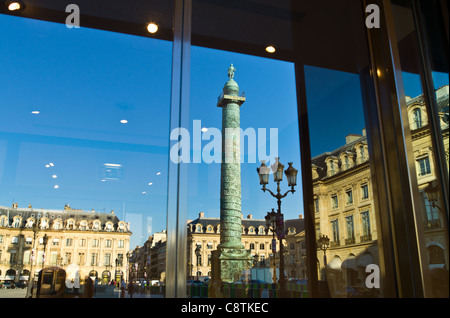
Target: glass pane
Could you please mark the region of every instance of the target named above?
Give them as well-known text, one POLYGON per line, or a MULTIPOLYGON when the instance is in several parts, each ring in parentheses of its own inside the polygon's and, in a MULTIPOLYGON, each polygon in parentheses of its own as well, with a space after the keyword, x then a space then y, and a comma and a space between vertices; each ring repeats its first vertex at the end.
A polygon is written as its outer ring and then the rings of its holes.
POLYGON ((376 267, 379 271, 378 235, 374 202, 368 145, 365 126, 359 74, 311 66, 306 66, 305 71, 307 100, 308 104, 312 162, 313 188, 316 202, 315 217, 318 241, 318 266, 321 284, 327 286, 330 297, 381 297, 379 279, 370 277, 374 272, 368 269, 376 267))
MULTIPOLYGON (((166 234, 168 143, 171 81, 172 42, 153 36, 139 36, 87 28, 69 28, 63 24, 0 14, 1 41, 3 58, 0 62, 0 83, 2 97, 0 103, 0 231, 1 281, 8 280, 31 286, 38 281, 37 272, 49 267, 41 283, 50 288, 50 297, 130 297, 132 290, 137 297, 164 297, 164 257, 166 234), (56 275, 52 266, 62 268, 66 276, 65 284, 47 279, 56 275), (19 227, 24 241, 11 242, 10 232, 19 227), (14 270, 11 275, 4 277, 9 268, 14 270), (12 254, 11 245, 17 246, 12 254)), ((33 297, 37 295, 38 285, 34 284, 33 297)), ((23 297, 32 291, 25 287, 23 297)), ((81 12, 89 6, 80 6, 81 12)))
MULTIPOLYGON (((414 185, 416 191, 416 217, 419 229, 417 232, 422 259, 425 297, 448 297, 448 228, 443 194, 440 189, 441 182, 449 182, 441 179, 442 172, 438 167, 443 158, 446 162, 441 166, 448 171, 448 57, 441 57, 437 58, 441 51, 436 48, 437 42, 445 31, 441 29, 434 29, 434 34, 426 34, 432 46, 431 63, 431 70, 425 70, 431 74, 431 86, 435 93, 427 98, 423 88, 427 80, 421 67, 422 63, 417 34, 417 27, 414 22, 413 9, 410 3, 400 2, 393 4, 393 14, 397 35, 405 96, 405 102, 411 140, 408 156, 413 163, 414 185), (436 147, 436 143, 441 143, 445 154, 441 154, 436 147), (435 107, 434 112, 438 116, 437 120, 433 121, 431 109, 435 107), (437 130, 433 129, 437 123, 437 130)), ((427 10, 436 5, 434 4, 420 12, 423 16, 429 17, 427 10)), ((438 24, 440 12, 435 18, 431 25, 438 24)))
MULTIPOLYGON (((328 276, 333 295, 342 297, 379 295, 379 287, 364 285, 368 274, 364 271, 369 264, 377 265, 377 242, 375 213, 372 203, 371 183, 367 142, 363 135, 364 123, 359 72, 369 62, 363 28, 354 33, 354 26, 364 22, 359 2, 330 2, 322 3, 278 1, 245 1, 233 6, 205 1, 193 1, 193 25, 191 61, 191 100, 190 119, 192 124, 189 135, 192 147, 184 156, 189 163, 187 292, 189 297, 308 297, 307 260, 319 258, 320 272, 312 274, 326 281, 328 276), (298 104, 305 96, 297 96, 299 83, 297 64, 305 67, 306 90, 310 122, 312 161, 320 154, 336 151, 338 161, 329 161, 328 172, 338 175, 335 179, 351 176, 352 180, 338 182, 340 189, 335 185, 324 188, 331 176, 324 175, 325 180, 314 180, 314 187, 320 187, 320 195, 314 198, 318 234, 325 234, 335 238, 327 252, 328 259, 332 260, 329 272, 323 271, 322 250, 306 250, 303 193, 303 186, 313 187, 301 177, 298 104), (277 156, 287 171, 289 161, 298 172, 296 191, 281 198, 280 214, 277 199, 277 169, 271 169, 277 156), (224 161, 227 155, 241 157, 240 166, 224 161), (348 132, 361 136, 348 136, 347 142, 355 147, 343 152, 348 132), (240 135, 226 132, 226 128, 241 127, 240 135), (337 21, 336 10, 343 13, 337 21), (335 267, 336 258, 342 262, 335 267), (267 166, 269 176, 263 173, 267 166)), ((291 190, 284 172, 279 186, 280 196, 291 190)), ((322 173, 328 167, 321 162, 315 162, 322 173)))
MULTIPOLYGON (((288 233, 284 245, 284 259, 280 260, 279 254, 280 246, 277 239, 275 254, 272 249, 272 241, 276 231, 266 229, 265 215, 273 209, 277 210, 277 201, 267 192, 261 191, 257 169, 264 159, 270 167, 277 156, 287 170, 289 161, 296 170, 300 167, 294 65, 290 63, 241 54, 199 47, 192 47, 191 86, 192 160, 189 169, 189 217, 188 274, 188 295, 192 297, 202 295, 208 291, 208 281, 214 287, 214 270, 218 270, 217 276, 225 283, 224 297, 244 297, 248 286, 253 286, 251 297, 263 294, 274 295, 280 291, 272 283, 277 282, 280 277, 279 263, 284 261, 285 277, 294 284, 301 275, 300 265, 301 258, 299 241, 304 234, 303 216, 301 210, 301 185, 296 185, 294 194, 290 193, 282 200, 281 209, 288 233), (222 155, 221 144, 227 149, 229 124, 237 124, 242 130, 236 135, 231 135, 232 142, 240 146, 240 162, 233 168, 222 155), (245 100, 234 114, 226 111, 227 105, 218 107, 228 95, 224 86, 236 83, 241 87, 238 96, 245 100), (242 246, 241 250, 245 257, 241 264, 236 260, 219 261, 214 254, 220 250, 223 254, 236 248, 242 246), (228 262, 242 266, 237 272, 224 272, 228 262), (227 73, 231 63, 236 70, 232 82, 227 73), (278 105, 275 112, 273 105, 278 105), (233 239, 240 236, 240 240, 233 239)), ((283 179, 280 183, 281 195, 290 189, 283 171, 283 179)), ((271 174, 267 188, 276 193, 277 186, 271 174)))

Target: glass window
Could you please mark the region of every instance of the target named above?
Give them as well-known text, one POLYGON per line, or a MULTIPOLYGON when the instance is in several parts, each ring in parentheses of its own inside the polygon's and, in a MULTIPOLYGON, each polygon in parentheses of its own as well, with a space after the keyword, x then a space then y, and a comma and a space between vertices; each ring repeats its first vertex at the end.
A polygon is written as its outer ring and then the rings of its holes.
POLYGON ((361 186, 361 196, 363 200, 369 198, 369 193, 368 186, 369 185, 365 184, 361 186))
POLYGON ((419 176, 424 176, 430 174, 431 174, 430 162, 428 157, 424 157, 426 158, 417 159, 418 165, 418 172, 419 176))
MULTIPOLYGON (((157 233, 165 233, 167 222, 167 188, 171 100, 173 33, 173 1, 145 1, 132 5, 105 3, 101 9, 86 2, 77 3, 81 14, 90 18, 80 19, 80 27, 68 28, 66 5, 39 1, 26 7, 18 14, 1 9, 0 20, 2 50, 0 84, 2 88, 0 140, 0 170, 1 180, 0 205, 2 212, 13 201, 24 215, 36 214, 36 208, 49 219, 41 219, 48 235, 61 237, 65 244, 54 246, 64 257, 66 246, 84 246, 83 242, 101 250, 105 237, 123 238, 121 248, 128 250, 141 246, 157 233), (68 231, 83 231, 83 241, 76 237, 67 239, 68 231), (147 26, 151 20, 159 27, 156 33, 149 33, 147 26), (9 63, 12 58, 16 65, 9 63)), ((118 279, 129 282, 128 264, 124 262, 117 271, 122 273, 118 279)), ((95 268, 80 267, 80 276, 84 278, 92 269, 102 274, 105 269, 100 266, 95 268)), ((154 280, 165 281, 164 265, 159 265, 154 280)), ((66 259, 65 264, 85 262, 79 259, 79 251, 74 250, 73 260, 66 259)), ((165 246, 153 246, 151 251, 165 253, 165 246)), ((100 264, 104 258, 99 251, 100 264)), ((165 235, 159 239, 165 242, 165 235)))
POLYGON ((347 190, 346 193, 347 202, 345 203, 349 204, 352 204, 353 202, 353 197, 352 190, 347 190))
POLYGON ((420 276, 423 280, 422 291, 425 297, 448 297, 449 276, 448 271, 448 225, 444 216, 448 214, 448 197, 449 137, 448 133, 449 107, 449 64, 447 54, 443 54, 442 45, 448 46, 442 14, 437 1, 419 2, 413 7, 411 3, 402 1, 394 1, 393 15, 400 60, 402 87, 405 96, 400 96, 402 103, 402 110, 409 118, 405 133, 411 137, 406 139, 406 147, 408 159, 415 163, 411 174, 418 177, 412 179, 412 200, 415 205, 414 220, 418 229, 416 233, 417 237, 421 268, 420 276))
POLYGON ((346 244, 354 244, 355 242, 354 227, 353 220, 353 216, 348 216, 345 218, 346 222, 347 235, 346 238, 346 244))
POLYGON ((331 221, 332 237, 332 245, 339 245, 340 241, 339 232, 339 220, 337 219, 331 221))

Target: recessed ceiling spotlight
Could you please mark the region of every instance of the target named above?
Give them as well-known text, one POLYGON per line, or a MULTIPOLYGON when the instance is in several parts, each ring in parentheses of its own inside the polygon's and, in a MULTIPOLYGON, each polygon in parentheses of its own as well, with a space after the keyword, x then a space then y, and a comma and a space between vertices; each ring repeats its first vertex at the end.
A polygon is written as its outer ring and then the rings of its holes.
POLYGON ((265 50, 269 53, 274 53, 276 51, 275 47, 274 47, 270 45, 271 46, 267 46, 265 50))
POLYGON ((208 128, 204 127, 200 130, 203 132, 209 131, 208 130, 208 128))
POLYGON ((120 123, 125 124, 129 122, 125 119, 121 119, 123 120, 120 120, 120 123))
POLYGON ((158 30, 158 25, 152 22, 153 23, 149 23, 147 27, 148 32, 153 34, 154 32, 155 34, 158 30))
POLYGON ((157 174, 156 172, 156 175, 160 175, 161 173, 162 172, 158 172, 157 174))
POLYGON ((59 185, 54 185, 54 188, 57 189, 59 188, 59 185))
POLYGON ((152 185, 151 181, 149 184, 148 182, 148 185, 152 185))
POLYGON ((31 112, 33 114, 40 114, 40 112, 36 110, 31 112))
POLYGON ((7 1, 6 4, 8 8, 9 11, 20 11, 24 9, 24 5, 22 1, 7 1))
POLYGON ((57 175, 55 174, 51 176, 53 177, 51 178, 56 179, 57 177, 57 175))

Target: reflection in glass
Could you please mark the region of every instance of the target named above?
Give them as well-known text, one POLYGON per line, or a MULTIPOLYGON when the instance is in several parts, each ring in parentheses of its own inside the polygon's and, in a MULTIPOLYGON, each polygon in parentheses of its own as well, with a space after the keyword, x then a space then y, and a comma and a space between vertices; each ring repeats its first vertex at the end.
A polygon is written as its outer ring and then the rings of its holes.
POLYGON ((425 297, 448 297, 449 268, 448 257, 449 253, 448 244, 448 228, 443 195, 440 185, 442 181, 448 185, 448 180, 442 180, 442 176, 448 171, 449 149, 449 123, 449 94, 448 57, 439 56, 442 51, 436 48, 441 44, 441 36, 445 31, 436 27, 441 21, 440 11, 433 15, 434 10, 430 10, 433 2, 421 2, 421 17, 424 19, 414 20, 414 11, 410 3, 404 3, 393 6, 394 20, 396 29, 405 96, 405 111, 408 123, 407 128, 411 134, 410 149, 408 156, 414 162, 412 173, 416 176, 414 186, 418 191, 416 217, 420 229, 417 233, 420 244, 422 257, 425 297), (423 61, 428 61, 430 69, 422 69, 423 61), (430 56, 423 55, 429 49, 430 56), (422 31, 420 43, 418 33, 422 31), (417 22, 425 24, 418 27, 417 22), (438 118, 432 118, 434 112, 438 118), (429 42, 423 40, 428 37, 429 42), (423 92, 428 91, 430 96, 423 92), (418 49, 423 46, 428 48, 418 49), (429 86, 428 90, 423 88, 429 86))
MULTIPOLYGON (((363 109, 358 75, 309 66, 305 70, 310 127, 310 135, 313 158, 312 163, 313 190, 316 198, 315 218, 316 230, 320 234, 319 238, 325 236, 330 238, 329 247, 326 251, 327 261, 318 258, 319 281, 326 283, 330 297, 380 297, 380 289, 366 285, 367 272, 366 267, 378 264, 378 247, 375 211, 371 189, 372 178, 369 163, 368 145, 364 126, 363 109), (322 89, 321 94, 316 94, 320 86, 322 89)), ((322 248, 318 244, 318 251, 322 248)))
MULTIPOLYGON (((84 290, 92 283, 96 288, 95 297, 119 297, 121 287, 127 288, 132 281, 145 296, 156 295, 163 297, 163 288, 150 289, 151 283, 163 284, 165 279, 164 250, 167 200, 165 171, 168 160, 168 134, 170 97, 171 42, 85 28, 70 30, 65 25, 5 15, 0 15, 0 26, 4 31, 0 36, 0 42, 5 44, 1 66, 0 80, 2 88, 0 143, 0 279, 28 284, 27 294, 36 298, 36 283, 47 287, 48 277, 57 275, 50 270, 42 277, 38 275, 43 267, 56 266, 63 270, 69 282, 60 296, 86 296, 84 290), (9 234, 15 230, 21 230, 17 240, 9 234), (12 275, 4 276, 9 269, 15 269, 12 275), (9 63, 13 56, 16 63, 9 63)), ((42 291, 40 297, 55 297, 42 291)))

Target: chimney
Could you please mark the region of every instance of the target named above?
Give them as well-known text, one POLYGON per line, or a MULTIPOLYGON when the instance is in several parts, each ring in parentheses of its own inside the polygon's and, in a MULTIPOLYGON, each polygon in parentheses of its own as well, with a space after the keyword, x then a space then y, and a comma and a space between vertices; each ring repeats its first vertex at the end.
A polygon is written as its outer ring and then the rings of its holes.
POLYGON ((204 216, 204 212, 200 212, 199 214, 199 218, 203 218, 204 216))
POLYGON ((252 214, 249 214, 247 217, 248 219, 252 219, 253 218, 252 214))
POLYGON ((362 137, 360 136, 362 135, 356 134, 350 134, 346 136, 346 144, 348 144, 362 137))
POLYGON ((301 213, 299 216, 299 219, 303 219, 303 215, 301 213))

